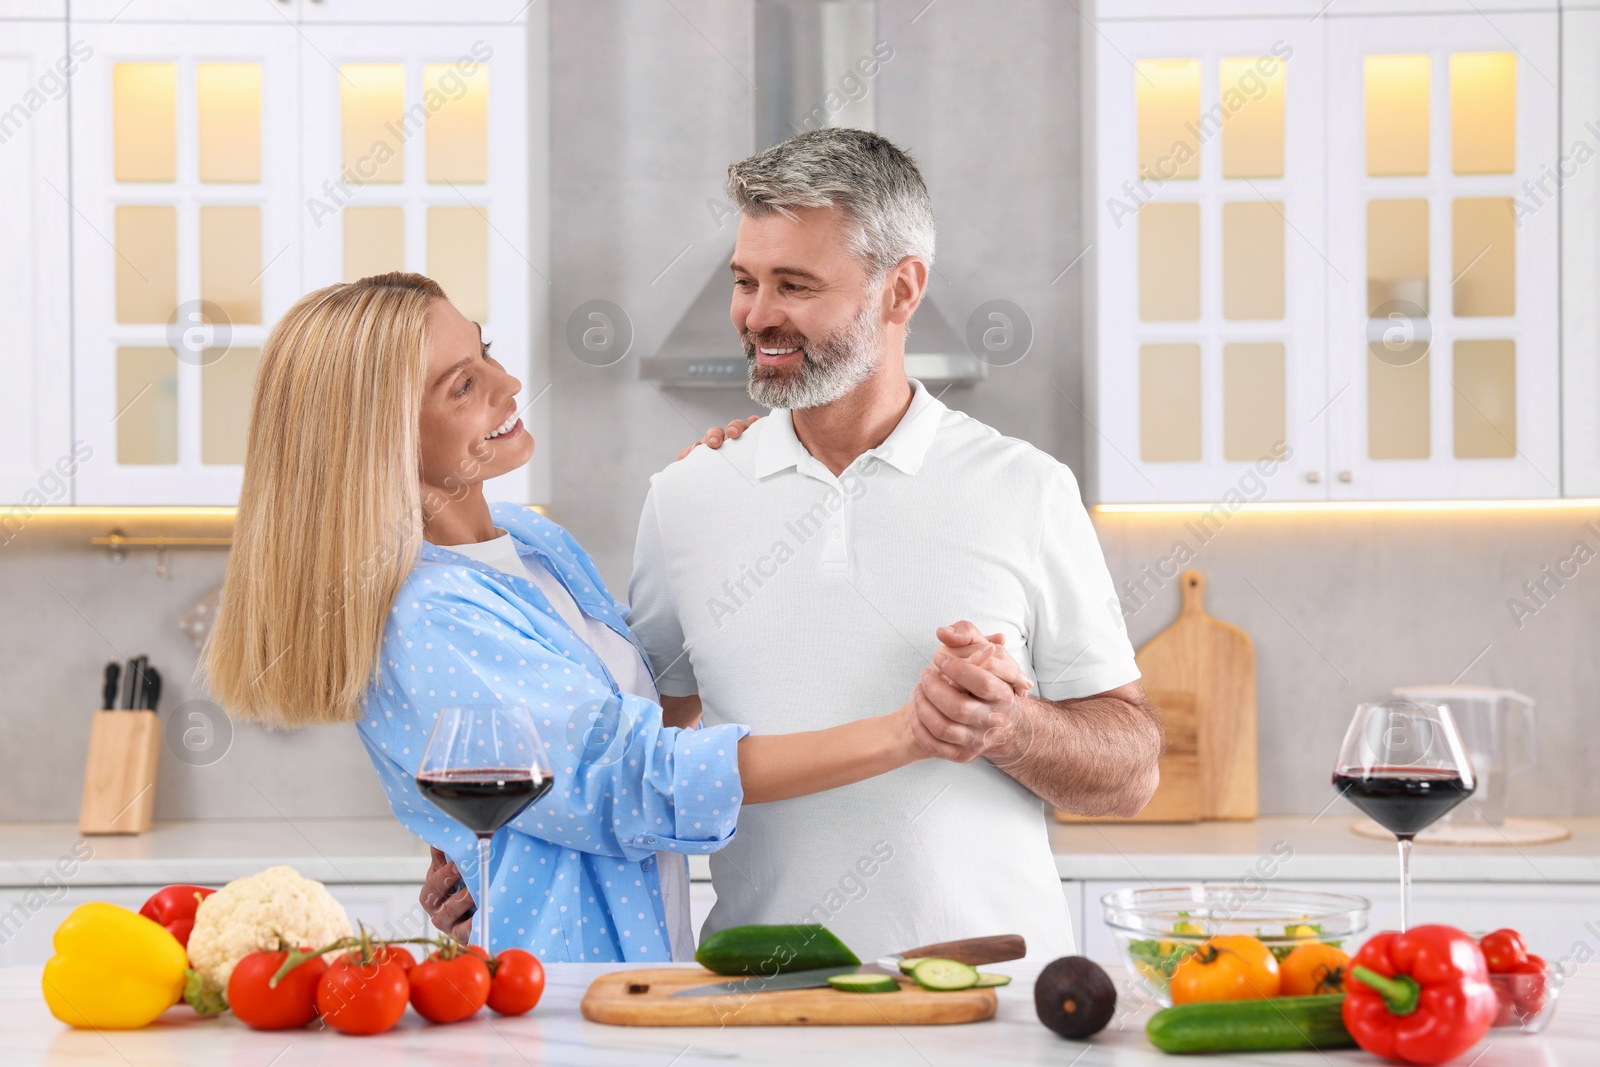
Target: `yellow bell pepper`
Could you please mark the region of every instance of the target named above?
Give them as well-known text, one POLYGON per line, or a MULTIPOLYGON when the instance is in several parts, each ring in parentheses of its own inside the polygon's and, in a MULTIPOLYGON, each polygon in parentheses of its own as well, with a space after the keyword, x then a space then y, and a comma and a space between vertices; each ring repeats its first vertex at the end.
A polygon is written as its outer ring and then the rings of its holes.
POLYGON ((90 902, 77 907, 57 928, 52 942, 56 953, 44 966, 42 984, 44 996, 52 1015, 72 1027, 103 1029, 132 1029, 147 1026, 182 997, 187 960, 185 950, 175 937, 159 924, 132 911, 108 903, 90 902))

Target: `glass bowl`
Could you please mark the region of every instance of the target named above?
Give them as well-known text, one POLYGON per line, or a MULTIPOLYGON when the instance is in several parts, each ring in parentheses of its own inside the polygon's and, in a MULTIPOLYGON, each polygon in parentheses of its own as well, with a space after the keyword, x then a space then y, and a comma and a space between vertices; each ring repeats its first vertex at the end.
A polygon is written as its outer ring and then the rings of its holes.
POLYGON ((1544 1030, 1554 1015, 1556 1002, 1562 988, 1563 974, 1553 966, 1547 964, 1542 973, 1519 974, 1513 973, 1490 973, 1489 978, 1499 1001, 1499 1010, 1492 1027, 1519 1027, 1523 1032, 1538 1033, 1544 1030))
POLYGON ((1302 942, 1320 941, 1353 953, 1349 940, 1367 928, 1370 903, 1366 898, 1343 894, 1256 885, 1207 885, 1122 889, 1101 896, 1104 918, 1126 967, 1139 985, 1162 1004, 1170 1006, 1169 982, 1177 964, 1213 935, 1244 934, 1260 938, 1280 961, 1302 942))

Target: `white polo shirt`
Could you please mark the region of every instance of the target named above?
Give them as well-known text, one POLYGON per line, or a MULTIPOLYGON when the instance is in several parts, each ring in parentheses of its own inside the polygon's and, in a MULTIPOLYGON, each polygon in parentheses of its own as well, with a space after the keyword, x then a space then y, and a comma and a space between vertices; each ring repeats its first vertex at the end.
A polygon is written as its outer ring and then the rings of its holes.
MULTIPOLYGON (((1047 699, 1083 698, 1139 678, 1111 579, 1071 470, 1044 453, 946 407, 914 381, 911 407, 884 443, 862 455, 837 479, 799 443, 789 413, 778 409, 719 450, 698 449, 653 477, 638 535, 628 621, 665 695, 700 694, 707 723, 739 722, 761 735, 816 730, 902 706, 938 646, 935 628, 967 618, 985 633, 1004 632, 1008 648, 1047 699)), ((1027 937, 1030 957, 1052 958, 1074 950, 1068 913, 1048 841, 1044 802, 991 764, 925 760, 871 780, 813 795, 743 808, 734 840, 709 858, 718 900, 701 934, 748 923, 822 922, 865 958, 936 941, 1011 932, 1027 937)))

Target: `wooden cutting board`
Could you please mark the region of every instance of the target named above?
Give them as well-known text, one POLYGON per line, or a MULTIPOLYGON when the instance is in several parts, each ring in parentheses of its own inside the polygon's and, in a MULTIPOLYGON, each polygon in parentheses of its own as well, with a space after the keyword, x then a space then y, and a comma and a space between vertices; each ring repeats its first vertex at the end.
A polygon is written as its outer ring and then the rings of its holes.
POLYGON ((675 968, 611 972, 594 980, 579 1005, 584 1018, 597 1023, 628 1026, 689 1026, 693 1027, 815 1025, 920 1025, 966 1023, 990 1019, 998 1008, 993 988, 945 992, 926 991, 902 977, 900 992, 875 994, 841 992, 830 987, 739 995, 672 998, 670 994, 685 988, 730 980, 702 968, 675 968))
POLYGON ((1159 760, 1160 783, 1156 792, 1145 808, 1133 817, 1099 816, 1087 817, 1056 811, 1058 821, 1071 823, 1138 822, 1196 822, 1201 818, 1202 806, 1201 779, 1195 694, 1189 691, 1146 688, 1145 693, 1158 715, 1163 729, 1165 748, 1159 760))
POLYGON ((1187 571, 1180 578, 1182 605, 1178 620, 1140 648, 1135 658, 1147 691, 1192 694, 1197 728, 1201 819, 1255 819, 1258 815, 1258 787, 1255 657, 1253 642, 1243 630, 1206 615, 1203 604, 1205 580, 1198 571, 1187 571))

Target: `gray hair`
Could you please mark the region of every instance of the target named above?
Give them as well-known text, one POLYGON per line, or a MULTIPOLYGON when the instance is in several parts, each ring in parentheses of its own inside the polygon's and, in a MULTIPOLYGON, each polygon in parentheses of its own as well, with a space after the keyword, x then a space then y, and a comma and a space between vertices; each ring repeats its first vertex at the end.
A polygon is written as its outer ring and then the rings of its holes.
POLYGON ((794 209, 839 206, 851 220, 850 251, 866 263, 870 279, 879 280, 906 256, 916 256, 931 268, 935 252, 936 225, 928 191, 916 164, 907 152, 876 133, 858 129, 830 127, 798 134, 728 167, 727 193, 744 215, 757 218, 777 213, 794 219, 794 209))

